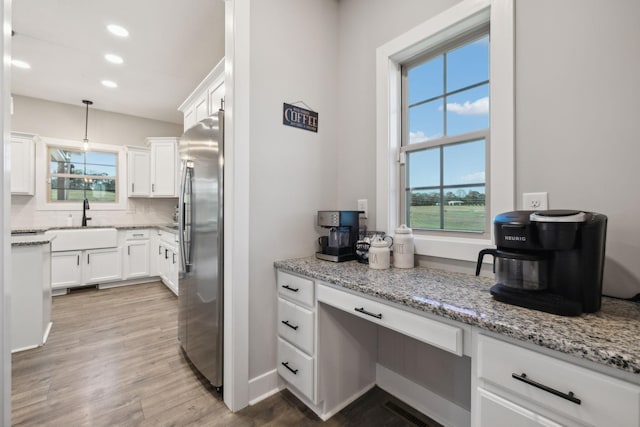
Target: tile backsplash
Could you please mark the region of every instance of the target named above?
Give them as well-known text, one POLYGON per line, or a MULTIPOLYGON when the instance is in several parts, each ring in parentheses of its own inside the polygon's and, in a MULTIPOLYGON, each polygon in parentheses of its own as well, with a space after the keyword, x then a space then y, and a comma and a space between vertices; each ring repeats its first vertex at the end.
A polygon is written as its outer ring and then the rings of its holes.
MULTIPOLYGON (((92 218, 88 225, 98 226, 146 224, 161 224, 173 222, 173 215, 178 202, 178 198, 158 199, 129 198, 126 210, 101 210, 94 204, 86 215, 92 218)), ((80 226, 82 217, 82 202, 75 203, 67 210, 38 210, 34 197, 24 196, 12 196, 11 215, 11 229, 19 228, 67 226, 67 221, 70 214, 72 215, 72 226, 80 226)))

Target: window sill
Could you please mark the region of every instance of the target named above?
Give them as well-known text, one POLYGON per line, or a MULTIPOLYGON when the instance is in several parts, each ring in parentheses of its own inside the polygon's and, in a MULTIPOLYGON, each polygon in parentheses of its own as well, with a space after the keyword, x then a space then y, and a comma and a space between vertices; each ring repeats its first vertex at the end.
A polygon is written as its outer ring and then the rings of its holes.
POLYGON ((477 260, 479 251, 489 247, 493 247, 491 240, 459 237, 419 235, 414 235, 415 253, 421 255, 459 260, 476 262, 477 260))

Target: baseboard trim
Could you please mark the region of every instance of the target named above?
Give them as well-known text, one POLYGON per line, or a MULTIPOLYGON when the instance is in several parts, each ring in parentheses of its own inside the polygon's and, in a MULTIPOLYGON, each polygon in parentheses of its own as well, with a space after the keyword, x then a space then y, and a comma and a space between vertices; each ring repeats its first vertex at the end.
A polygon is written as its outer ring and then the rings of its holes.
POLYGON ((275 394, 284 388, 284 386, 279 379, 276 368, 250 380, 249 381, 249 405, 253 405, 275 394))
POLYGON ((326 421, 359 398, 365 394, 370 390, 377 384, 371 383, 359 391, 355 393, 347 399, 339 404, 337 407, 332 408, 332 410, 322 414, 322 415, 318 414, 322 421, 326 421))
POLYGON ((43 335, 43 337, 42 341, 43 345, 47 342, 48 337, 52 328, 52 323, 51 320, 48 324, 46 329, 43 335))
POLYGON ((469 411, 443 398, 437 394, 422 386, 378 364, 376 366, 376 382, 379 387, 391 394, 412 407, 430 417, 434 420, 446 426, 452 426, 469 427, 471 422, 471 415, 469 411))

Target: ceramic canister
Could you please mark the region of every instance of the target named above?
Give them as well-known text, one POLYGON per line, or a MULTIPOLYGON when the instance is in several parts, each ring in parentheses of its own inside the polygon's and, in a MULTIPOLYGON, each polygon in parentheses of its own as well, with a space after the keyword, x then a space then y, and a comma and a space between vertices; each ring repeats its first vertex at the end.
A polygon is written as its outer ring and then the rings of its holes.
POLYGON ((393 266, 396 268, 414 268, 414 239, 412 233, 412 229, 407 227, 404 223, 401 226, 395 229, 393 259, 393 266))
POLYGON ((371 243, 368 254, 369 266, 372 269, 388 269, 390 266, 390 248, 391 242, 384 240, 377 236, 371 243))

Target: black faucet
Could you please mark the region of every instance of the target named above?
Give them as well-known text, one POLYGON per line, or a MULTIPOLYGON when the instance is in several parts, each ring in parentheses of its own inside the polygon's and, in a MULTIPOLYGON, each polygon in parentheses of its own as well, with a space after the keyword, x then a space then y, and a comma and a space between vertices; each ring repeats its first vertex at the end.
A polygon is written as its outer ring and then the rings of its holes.
POLYGON ((86 210, 88 210, 90 209, 89 202, 87 198, 85 198, 83 202, 83 210, 82 223, 82 227, 86 227, 87 225, 87 221, 90 220, 91 220, 91 218, 86 216, 86 210))

